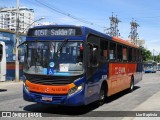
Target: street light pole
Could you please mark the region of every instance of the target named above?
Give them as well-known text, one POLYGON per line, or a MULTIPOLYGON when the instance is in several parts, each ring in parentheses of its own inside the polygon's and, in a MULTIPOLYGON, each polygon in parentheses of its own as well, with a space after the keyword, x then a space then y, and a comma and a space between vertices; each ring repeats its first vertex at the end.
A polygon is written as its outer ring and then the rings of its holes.
POLYGON ((32 22, 28 27, 23 30, 23 33, 33 25, 34 23, 39 21, 45 19, 45 17, 43 17, 37 20, 32 22))
POLYGON ((18 52, 19 38, 19 0, 16 0, 16 9, 17 7, 16 14, 16 39, 15 52, 15 81, 18 82, 19 82, 19 63, 18 56, 18 52))
POLYGON ((153 50, 153 62, 154 60, 154 48, 153 50))

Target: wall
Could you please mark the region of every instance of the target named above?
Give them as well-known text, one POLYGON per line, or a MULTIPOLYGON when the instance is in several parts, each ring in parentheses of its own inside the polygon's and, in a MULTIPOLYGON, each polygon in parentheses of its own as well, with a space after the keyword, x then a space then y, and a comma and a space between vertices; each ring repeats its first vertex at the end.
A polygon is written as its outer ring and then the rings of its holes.
MULTIPOLYGON (((15 50, 14 48, 15 44, 15 40, 16 36, 14 32, 6 30, 0 30, 0 41, 4 41, 6 45, 6 53, 7 67, 7 71, 6 80, 14 80, 15 78, 15 50)), ((20 43, 24 41, 25 41, 26 36, 24 35, 20 35, 20 43)), ((23 73, 22 68, 22 64, 20 64, 20 80, 22 77, 23 73)))

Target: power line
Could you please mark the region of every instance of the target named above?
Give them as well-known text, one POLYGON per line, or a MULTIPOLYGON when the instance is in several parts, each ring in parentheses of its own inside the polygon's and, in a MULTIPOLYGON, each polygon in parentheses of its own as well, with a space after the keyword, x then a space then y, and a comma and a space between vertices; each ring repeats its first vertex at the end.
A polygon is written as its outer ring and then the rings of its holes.
POLYGON ((37 0, 35 0, 35 1, 44 6, 54 11, 64 15, 71 18, 75 19, 81 22, 85 22, 85 23, 93 25, 92 24, 94 23, 81 19, 82 18, 78 18, 74 16, 69 13, 66 13, 62 11, 58 10, 52 6, 52 7, 49 6, 37 0))
POLYGON ((93 25, 104 28, 105 27, 94 23, 81 18, 79 18, 69 13, 67 13, 61 10, 56 8, 53 6, 51 7, 46 4, 43 3, 37 0, 35 0, 36 2, 52 10, 53 11, 54 11, 58 13, 66 16, 81 22, 88 24, 93 25))

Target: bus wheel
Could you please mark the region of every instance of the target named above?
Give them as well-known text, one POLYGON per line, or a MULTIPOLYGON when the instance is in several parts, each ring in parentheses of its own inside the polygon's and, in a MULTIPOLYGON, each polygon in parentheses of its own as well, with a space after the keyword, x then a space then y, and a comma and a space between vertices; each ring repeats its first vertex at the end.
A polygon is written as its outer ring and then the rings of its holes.
POLYGON ((105 103, 106 93, 106 88, 104 84, 103 84, 100 91, 100 97, 98 102, 99 106, 103 105, 105 103))
POLYGON ((132 77, 131 76, 130 85, 129 91, 132 92, 134 89, 134 78, 132 77))

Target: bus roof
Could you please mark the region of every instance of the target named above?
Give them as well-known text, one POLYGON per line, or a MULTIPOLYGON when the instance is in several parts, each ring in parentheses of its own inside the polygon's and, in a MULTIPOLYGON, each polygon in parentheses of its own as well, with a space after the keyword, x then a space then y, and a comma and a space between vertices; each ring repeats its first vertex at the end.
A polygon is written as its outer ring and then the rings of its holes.
POLYGON ((82 32, 82 36, 84 36, 90 34, 95 34, 93 35, 99 36, 103 38, 107 38, 108 40, 112 40, 119 43, 132 47, 137 48, 139 47, 135 45, 131 43, 130 43, 127 41, 120 38, 114 37, 112 37, 103 33, 97 31, 87 27, 83 26, 68 25, 44 25, 42 26, 35 26, 34 28, 30 28, 29 30, 34 29, 43 29, 47 28, 45 29, 49 28, 48 29, 56 27, 63 27, 61 28, 65 27, 63 28, 67 27, 71 27, 72 28, 73 27, 74 28, 78 27, 76 28, 81 28, 82 32))
POLYGON ((112 40, 126 45, 129 46, 137 48, 139 48, 139 47, 127 41, 117 37, 112 37, 112 40))

